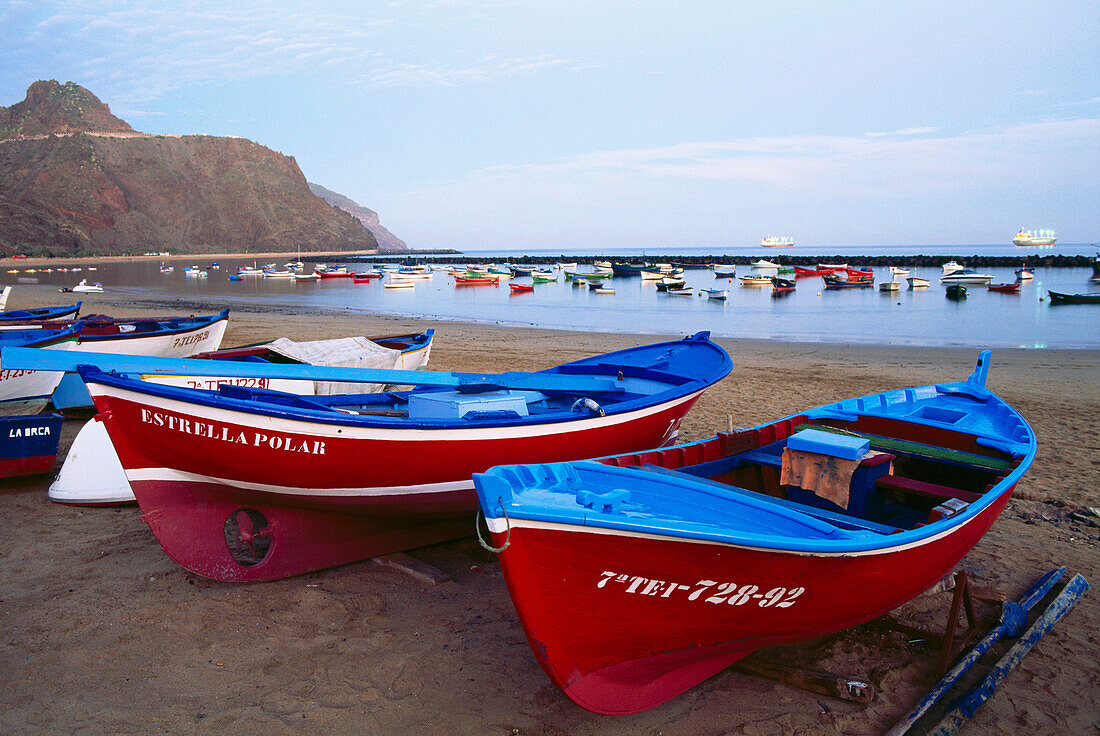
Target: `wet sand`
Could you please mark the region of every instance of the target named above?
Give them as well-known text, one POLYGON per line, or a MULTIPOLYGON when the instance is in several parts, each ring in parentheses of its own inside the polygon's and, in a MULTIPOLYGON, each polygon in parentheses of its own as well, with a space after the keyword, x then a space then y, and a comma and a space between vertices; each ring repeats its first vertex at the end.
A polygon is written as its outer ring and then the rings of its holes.
MULTIPOLYGON (((753 656, 870 681, 878 692, 870 705, 840 701, 728 669, 658 708, 628 717, 597 716, 580 709, 554 688, 536 663, 518 624, 498 564, 472 537, 412 551, 412 555, 446 572, 452 580, 432 588, 396 570, 367 561, 281 581, 241 585, 211 582, 179 568, 161 550, 135 506, 85 509, 52 505, 45 497, 51 477, 0 480, 0 520, 6 543, 0 551, 0 674, 0 733, 330 734, 881 734, 911 708, 934 682, 937 651, 927 643, 873 624, 753 656)), ((1062 564, 1098 583, 1100 527, 1070 518, 1100 507, 1100 359, 1098 351, 997 350, 987 385, 1023 412, 1039 436, 1040 454, 1001 518, 960 566, 977 584, 1016 599, 1042 573, 1062 564)), ((829 345, 720 340, 734 358, 733 374, 706 393, 683 423, 682 439, 700 439, 733 424, 747 426, 841 398, 904 386, 962 379, 973 369, 974 350, 829 345)), ((660 338, 649 336, 591 334, 337 314, 269 312, 235 310, 224 342, 226 346, 286 336, 297 339, 386 334, 436 328, 431 368, 476 371, 531 370, 660 338)), ((1095 733, 1100 724, 1100 694, 1096 674, 1100 594, 1090 591, 1008 678, 962 733, 1095 733)), ((87 310, 120 315, 214 313, 218 305, 164 300, 135 301, 109 294, 86 295, 87 310)), ((907 624, 942 631, 952 594, 944 592, 920 597, 892 613, 907 624)), ((46 287, 18 287, 8 309, 66 303, 46 287)), ((986 628, 997 618, 998 606, 978 601, 977 613, 986 628)), ((59 463, 81 421, 66 420, 59 463)), ((974 669, 979 676, 1012 642, 1002 643, 974 669)))

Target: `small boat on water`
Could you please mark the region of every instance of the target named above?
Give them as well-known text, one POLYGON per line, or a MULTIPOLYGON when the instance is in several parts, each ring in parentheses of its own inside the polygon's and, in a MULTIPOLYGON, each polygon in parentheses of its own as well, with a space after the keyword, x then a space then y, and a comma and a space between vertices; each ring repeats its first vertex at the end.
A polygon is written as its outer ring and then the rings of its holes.
POLYGON ((942 270, 944 275, 950 274, 964 269, 964 266, 954 261, 950 261, 942 265, 942 270))
POLYGON ((472 277, 466 277, 454 276, 455 287, 462 286, 494 285, 495 286, 499 285, 499 277, 495 276, 472 277))
POLYGON ((816 277, 833 274, 834 269, 818 268, 812 269, 798 266, 793 266, 795 279, 799 278, 816 277))
POLYGON ((659 268, 653 267, 649 268, 643 268, 640 272, 641 279, 644 281, 656 281, 662 279, 666 273, 659 268))
POLYGON ((1022 285, 1021 281, 1017 280, 1018 281, 1007 283, 991 283, 987 285, 987 290, 991 292, 1010 293, 1019 293, 1022 285))
POLYGON ((895 281, 889 281, 887 282, 881 282, 879 287, 881 292, 895 292, 900 290, 900 286, 899 282, 895 281))
POLYGON ((829 404, 762 425, 679 446, 579 462, 513 465, 474 474, 474 483, 505 581, 534 656, 552 682, 577 704, 598 714, 629 714, 649 709, 682 693, 758 649, 812 639, 870 621, 912 599, 948 574, 993 525, 1036 455, 1036 435, 1014 408, 985 387, 990 352, 984 351, 973 374, 966 381, 900 389, 829 404))
POLYGON ((952 272, 941 277, 940 284, 986 284, 993 280, 993 275, 978 272, 968 269, 962 269, 952 272))
POLYGON ((846 277, 850 280, 874 280, 874 272, 870 269, 858 269, 848 267, 850 268, 845 269, 846 277))
POLYGON ((391 275, 391 280, 384 282, 383 287, 387 289, 398 289, 415 288, 415 282, 411 280, 401 280, 393 279, 391 275))
POLYGON ((722 301, 726 301, 729 295, 729 289, 703 289, 700 293, 705 293, 710 300, 722 301))
POLYGON ((595 294, 610 295, 615 294, 615 289, 610 287, 602 287, 594 289, 595 294))
POLYGON ((383 273, 376 269, 366 271, 356 272, 353 277, 353 282, 358 284, 367 283, 375 279, 380 279, 383 277, 383 273))
POLYGON ((793 237, 787 236, 782 236, 768 235, 762 238, 761 246, 767 248, 779 248, 794 247, 795 243, 793 237))
POLYGON ((854 279, 835 275, 822 276, 826 289, 866 288, 873 287, 873 279, 864 278, 862 277, 854 279))
POLYGON ((755 269, 769 269, 773 268, 778 269, 781 265, 764 259, 761 259, 751 263, 750 266, 755 269))
POLYGON ((533 283, 549 283, 557 281, 557 274, 551 273, 534 272, 531 276, 533 283))
POLYGON ((272 269, 268 270, 263 270, 263 278, 282 279, 293 279, 297 275, 294 271, 288 270, 279 270, 272 269))
POLYGON ((1049 229, 1043 229, 1032 231, 1022 227, 1013 238, 1012 242, 1017 246, 1053 246, 1057 239, 1054 231, 1049 229))
POLYGON ((945 289, 945 296, 949 299, 957 301, 964 300, 968 295, 967 287, 961 283, 949 283, 945 289))
POLYGON ((63 417, 57 414, 39 414, 32 416, 0 416, 0 478, 52 473, 55 467, 63 417))
POLYGON ((736 265, 726 266, 714 265, 714 274, 716 278, 734 278, 736 270, 736 265))
POLYGON ((294 280, 297 282, 301 282, 320 281, 320 275, 315 272, 309 274, 299 273, 294 273, 294 280))
POLYGON ((772 285, 771 276, 759 274, 750 274, 739 278, 742 287, 746 287, 772 285))
POLYGON ((255 267, 242 266, 238 268, 238 274, 244 276, 262 276, 263 272, 263 268, 255 267))
POLYGON ((511 293, 519 293, 530 292, 534 291, 534 284, 528 284, 510 283, 509 286, 511 293))
POLYGON ((76 319, 83 302, 78 302, 73 305, 20 310, 12 310, 0 312, 0 330, 2 325, 19 322, 36 321, 47 321, 61 319, 76 319))
POLYGON ((1022 267, 1015 270, 1015 273, 1018 280, 1032 280, 1034 277, 1034 267, 1022 267))
POLYGON ((928 288, 930 285, 930 280, 926 278, 911 276, 906 279, 910 290, 917 289, 928 288))
POLYGON ((109 355, 97 356, 91 369, 88 354, 68 363, 43 363, 43 356, 64 355, 63 351, 24 350, 11 356, 14 366, 54 370, 80 368, 148 524, 167 553, 182 566, 202 576, 228 581, 276 579, 463 536, 477 506, 471 475, 500 463, 557 461, 671 445, 685 414, 708 387, 731 372, 731 357, 704 332, 681 340, 655 343, 595 356, 534 373, 475 374, 377 370, 185 360, 138 360, 139 372, 399 383, 420 386, 410 391, 307 397, 225 384, 214 391, 165 386, 104 371, 130 372, 131 368, 109 355))
POLYGON ((777 276, 772 278, 771 281, 773 288, 773 295, 789 293, 796 289, 796 282, 793 280, 777 276))
POLYGON ((1058 292, 1048 290, 1048 295, 1052 304, 1071 304, 1100 303, 1100 292, 1082 293, 1078 293, 1074 294, 1058 292))
POLYGON ((817 263, 817 269, 822 270, 827 270, 833 272, 848 269, 848 263, 837 264, 823 263, 817 263))
POLYGON ((161 266, 159 270, 160 270, 161 273, 171 273, 175 270, 173 266, 161 266))
POLYGON ((227 274, 227 281, 244 281, 244 276, 239 274, 227 274))
POLYGON ((906 268, 891 266, 889 270, 892 275, 899 276, 907 276, 910 274, 910 270, 906 268))
POLYGON ((656 283, 656 289, 660 292, 665 292, 671 289, 684 287, 686 282, 682 278, 674 277, 665 277, 656 283))
POLYGON ((669 288, 666 293, 672 296, 694 296, 694 290, 690 288, 678 287, 680 288, 669 288))

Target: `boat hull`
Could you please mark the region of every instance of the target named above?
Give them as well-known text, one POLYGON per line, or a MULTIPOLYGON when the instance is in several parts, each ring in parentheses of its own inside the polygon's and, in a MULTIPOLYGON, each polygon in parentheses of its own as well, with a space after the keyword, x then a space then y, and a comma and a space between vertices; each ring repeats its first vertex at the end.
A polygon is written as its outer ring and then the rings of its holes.
POLYGON ((471 476, 496 464, 576 459, 666 445, 675 440, 681 419, 702 391, 635 412, 546 424, 449 430, 397 429, 327 425, 268 416, 249 419, 248 415, 92 383, 90 388, 147 523, 168 555, 191 572, 219 580, 236 581, 276 579, 469 534, 469 520, 477 506, 471 476), (261 514, 272 541, 263 559, 254 565, 241 563, 226 540, 225 524, 244 508, 261 514))
POLYGON ((54 414, 36 416, 18 416, 0 417, 0 478, 39 474, 52 472, 55 466, 62 422, 62 416, 54 414))
POLYGON ((651 708, 679 694, 759 648, 805 640, 863 623, 901 605, 947 574, 991 526, 1010 496, 1010 489, 978 515, 946 534, 904 548, 842 554, 801 553, 522 520, 490 520, 494 546, 510 545, 499 560, 535 657, 554 683, 583 708, 602 714, 628 714, 651 708))

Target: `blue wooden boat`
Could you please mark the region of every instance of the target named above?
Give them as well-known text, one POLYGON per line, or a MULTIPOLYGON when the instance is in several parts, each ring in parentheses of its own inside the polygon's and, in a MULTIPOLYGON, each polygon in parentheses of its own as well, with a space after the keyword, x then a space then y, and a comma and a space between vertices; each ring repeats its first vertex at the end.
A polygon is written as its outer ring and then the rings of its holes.
MULTIPOLYGON (((63 373, 14 369, 0 361, 0 415, 35 414, 45 407, 52 393, 62 379, 63 373)), ((0 330, 0 352, 9 347, 68 349, 76 343, 82 324, 78 322, 61 329, 45 330, 38 328, 0 330)))
POLYGON ((630 263, 617 263, 613 262, 611 265, 613 273, 618 276, 623 275, 627 276, 634 275, 640 275, 646 264, 630 263))
POLYGON ((825 283, 825 289, 832 289, 859 288, 868 288, 873 286, 873 279, 860 278, 854 279, 833 275, 827 275, 822 277, 825 283))
POLYGON ((1067 304, 1100 303, 1100 292, 1070 294, 1052 291, 1048 290, 1048 295, 1052 304, 1067 304))
POLYGON ((76 319, 83 302, 78 302, 73 305, 20 310, 12 310, 0 312, 0 324, 13 323, 27 321, 43 321, 69 318, 76 319))
POLYGON ((31 416, 0 416, 0 478, 4 478, 53 472, 56 460, 63 418, 57 414, 42 414, 31 416))
POLYGON ((966 381, 898 389, 837 402, 754 427, 727 432, 699 442, 586 461, 499 467, 474 475, 475 487, 516 611, 537 659, 553 682, 578 704, 597 713, 622 714, 648 709, 681 693, 757 649, 801 641, 862 624, 910 600, 950 572, 993 525, 1036 454, 1036 435, 1016 410, 985 387, 990 352, 984 351, 966 381))

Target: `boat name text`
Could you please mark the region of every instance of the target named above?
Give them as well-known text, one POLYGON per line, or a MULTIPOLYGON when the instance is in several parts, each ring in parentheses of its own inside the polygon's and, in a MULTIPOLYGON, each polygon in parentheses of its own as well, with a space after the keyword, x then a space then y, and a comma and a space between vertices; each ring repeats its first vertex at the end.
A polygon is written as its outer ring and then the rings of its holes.
POLYGON ((196 344, 208 338, 210 334, 210 330, 205 330, 201 332, 175 338, 171 347, 178 347, 192 345, 196 344))
POLYGON ((10 429, 8 437, 13 438, 47 436, 51 435, 50 427, 46 426, 38 427, 26 427, 20 428, 18 427, 10 429))
POLYGON ((141 422, 181 433, 230 443, 255 447, 265 446, 273 450, 319 455, 326 455, 326 442, 307 438, 303 439, 280 433, 270 434, 253 430, 247 431, 223 425, 186 418, 162 412, 141 408, 141 422))
POLYGON ((775 587, 760 593, 760 586, 752 584, 739 585, 735 583, 701 579, 693 586, 668 581, 618 573, 611 571, 603 571, 596 588, 605 588, 610 583, 621 585, 623 592, 630 594, 654 596, 665 598, 688 591, 686 599, 693 601, 701 599, 706 603, 735 605, 739 606, 755 602, 761 608, 775 607, 784 608, 791 607, 806 590, 802 587, 775 587))

